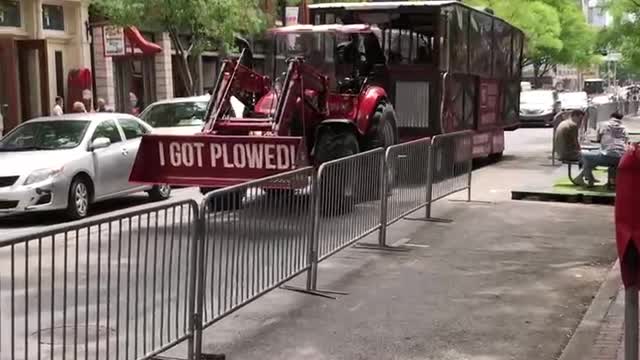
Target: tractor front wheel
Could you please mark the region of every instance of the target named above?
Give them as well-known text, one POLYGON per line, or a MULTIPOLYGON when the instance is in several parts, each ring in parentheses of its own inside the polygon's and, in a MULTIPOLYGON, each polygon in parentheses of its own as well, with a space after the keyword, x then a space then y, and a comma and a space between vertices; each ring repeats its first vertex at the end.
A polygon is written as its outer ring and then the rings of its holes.
MULTIPOLYGON (((354 204, 354 191, 356 179, 356 172, 350 164, 344 162, 333 165, 323 170, 325 175, 321 178, 319 202, 322 213, 326 216, 340 215, 352 211, 354 204)), ((353 132, 345 127, 328 127, 322 129, 316 141, 315 148, 315 157, 318 163, 322 163, 333 160, 353 155, 359 153, 359 146, 357 138, 353 132)))
MULTIPOLYGON (((377 106, 371 117, 371 124, 364 140, 364 150, 366 151, 381 147, 386 149, 388 147, 397 144, 398 140, 396 120, 395 112, 392 105, 382 100, 377 106)), ((381 192, 380 176, 378 176, 380 170, 380 164, 376 163, 371 171, 374 176, 370 180, 372 186, 364 187, 359 187, 360 191, 358 195, 359 200, 365 201, 379 199, 381 192)), ((386 192, 388 195, 396 179, 396 169, 388 168, 386 174, 387 188, 386 192)))
MULTIPOLYGON (((242 206, 242 202, 246 194, 246 190, 239 190, 233 192, 227 193, 223 195, 209 199, 208 207, 209 211, 217 211, 234 210, 238 209, 242 206)), ((218 188, 200 188, 200 192, 204 195, 208 193, 220 189, 218 188)))

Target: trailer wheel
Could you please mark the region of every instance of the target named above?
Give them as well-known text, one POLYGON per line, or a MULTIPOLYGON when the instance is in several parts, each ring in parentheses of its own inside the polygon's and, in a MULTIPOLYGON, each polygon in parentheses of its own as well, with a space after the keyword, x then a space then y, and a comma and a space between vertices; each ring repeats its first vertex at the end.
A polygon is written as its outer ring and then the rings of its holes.
MULTIPOLYGON (((378 103, 374 112, 371 117, 371 125, 364 140, 364 150, 371 150, 379 147, 386 148, 398 143, 396 115, 392 105, 383 100, 378 103)), ((377 176, 370 180, 373 182, 367 191, 362 191, 358 197, 362 200, 374 200, 380 198, 380 178, 377 176)), ((390 190, 395 183, 398 175, 397 169, 390 167, 387 172, 387 194, 390 194, 390 190)), ((373 173, 378 174, 380 170, 380 165, 376 163, 373 173)))
MULTIPOLYGON (((234 210, 238 209, 242 206, 242 202, 246 194, 246 190, 238 190, 224 195, 215 199, 210 199, 208 206, 210 211, 217 211, 234 210)), ((200 187, 200 192, 204 195, 215 190, 217 190, 220 188, 204 188, 200 187)))
MULTIPOLYGON (((354 204, 354 192, 356 177, 355 169, 351 168, 348 164, 343 163, 326 170, 333 173, 333 175, 325 176, 320 186, 320 208, 324 216, 340 215, 352 211, 354 204)), ((322 163, 344 157, 350 156, 359 153, 359 146, 357 138, 353 132, 346 127, 327 127, 321 130, 315 145, 315 157, 318 162, 322 163)))

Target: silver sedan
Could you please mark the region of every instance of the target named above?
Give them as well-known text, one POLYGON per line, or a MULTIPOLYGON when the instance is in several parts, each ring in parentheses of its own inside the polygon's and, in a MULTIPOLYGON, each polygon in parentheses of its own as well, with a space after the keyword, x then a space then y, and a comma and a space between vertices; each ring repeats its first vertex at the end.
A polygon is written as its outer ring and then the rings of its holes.
POLYGON ((0 140, 0 215, 53 210, 65 210, 68 217, 74 219, 85 218, 92 203, 146 190, 154 201, 166 199, 170 196, 170 187, 165 185, 157 186, 134 184, 127 181, 143 134, 150 132, 153 128, 132 115, 112 113, 83 113, 33 119, 20 125, 0 140))

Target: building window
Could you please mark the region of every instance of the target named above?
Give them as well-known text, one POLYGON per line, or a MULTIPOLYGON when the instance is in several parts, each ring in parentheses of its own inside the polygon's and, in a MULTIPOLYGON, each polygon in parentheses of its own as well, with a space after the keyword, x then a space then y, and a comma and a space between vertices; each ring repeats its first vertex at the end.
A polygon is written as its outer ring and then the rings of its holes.
POLYGON ((42 5, 42 13, 43 29, 48 30, 56 30, 63 31, 65 30, 64 21, 64 10, 62 6, 54 5, 42 5))
POLYGON ((7 0, 0 0, 0 27, 21 27, 20 10, 19 4, 17 1, 7 0))
POLYGON ((63 55, 62 51, 55 51, 55 66, 56 86, 57 96, 64 96, 64 72, 63 59, 63 55))

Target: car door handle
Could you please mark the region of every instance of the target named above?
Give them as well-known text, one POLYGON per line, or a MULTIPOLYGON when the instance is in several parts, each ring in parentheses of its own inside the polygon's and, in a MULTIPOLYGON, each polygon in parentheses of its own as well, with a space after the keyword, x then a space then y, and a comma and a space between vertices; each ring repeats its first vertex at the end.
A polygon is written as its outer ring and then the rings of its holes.
POLYGON ((126 148, 122 148, 121 152, 123 156, 127 156, 128 154, 128 150, 126 148))

